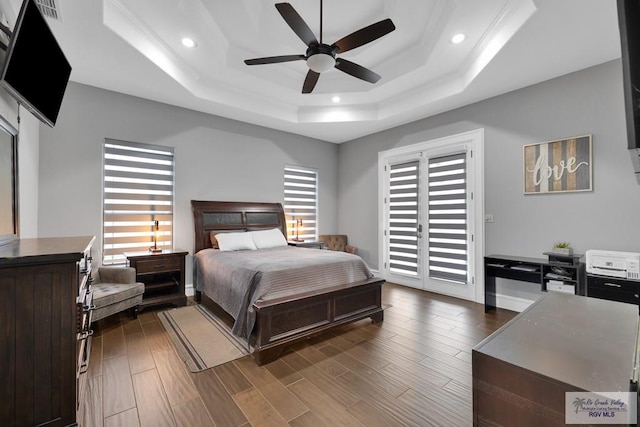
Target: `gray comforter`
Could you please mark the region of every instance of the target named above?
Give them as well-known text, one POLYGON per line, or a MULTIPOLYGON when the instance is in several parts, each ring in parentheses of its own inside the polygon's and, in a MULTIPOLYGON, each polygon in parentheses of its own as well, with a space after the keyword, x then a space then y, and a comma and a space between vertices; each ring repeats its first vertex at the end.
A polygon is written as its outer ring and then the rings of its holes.
POLYGON ((299 293, 366 279, 373 276, 367 265, 358 256, 342 252, 306 248, 284 247, 276 248, 227 252, 211 249, 200 250, 194 257, 194 283, 195 289, 204 293, 234 318, 233 334, 249 338, 255 322, 255 314, 253 303, 258 300, 267 300, 299 293))

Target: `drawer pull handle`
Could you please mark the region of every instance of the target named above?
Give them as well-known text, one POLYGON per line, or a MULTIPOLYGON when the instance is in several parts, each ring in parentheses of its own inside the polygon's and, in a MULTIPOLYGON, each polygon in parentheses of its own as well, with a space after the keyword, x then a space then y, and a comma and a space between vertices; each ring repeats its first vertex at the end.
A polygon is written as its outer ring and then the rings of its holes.
POLYGON ((92 295, 93 291, 92 289, 87 289, 84 293, 84 294, 81 293, 77 298, 77 304, 80 305, 82 304, 83 306, 83 311, 85 307, 88 307, 83 303, 88 300, 91 295, 92 295))
POLYGON ((90 329, 85 331, 84 331, 79 335, 78 340, 78 341, 82 341, 93 335, 94 331, 90 329))
POLYGON ((619 288, 623 287, 621 286, 623 285, 612 283, 603 282, 605 283, 602 283, 606 286, 614 287, 619 288))
POLYGON ((97 308, 96 307, 95 305, 88 305, 83 306, 83 312, 85 313, 93 311, 97 308))

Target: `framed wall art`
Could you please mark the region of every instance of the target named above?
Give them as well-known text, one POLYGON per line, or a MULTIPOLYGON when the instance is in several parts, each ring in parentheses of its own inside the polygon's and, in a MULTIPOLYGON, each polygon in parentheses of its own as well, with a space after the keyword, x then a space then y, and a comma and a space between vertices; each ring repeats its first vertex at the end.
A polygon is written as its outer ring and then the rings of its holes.
POLYGON ((592 135, 585 135, 554 141, 524 145, 523 150, 524 194, 535 194, 592 191, 592 135))

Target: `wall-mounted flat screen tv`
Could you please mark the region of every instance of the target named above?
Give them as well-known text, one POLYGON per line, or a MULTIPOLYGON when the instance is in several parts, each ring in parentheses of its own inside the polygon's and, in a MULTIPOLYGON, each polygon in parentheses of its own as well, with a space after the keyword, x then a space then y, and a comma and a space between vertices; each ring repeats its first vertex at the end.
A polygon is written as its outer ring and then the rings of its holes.
POLYGON ((637 182, 640 184, 640 25, 640 2, 636 0, 617 0, 619 30, 620 34, 623 78, 624 100, 628 145, 630 155, 637 182))
POLYGON ((71 71, 71 67, 42 14, 33 0, 24 0, 10 39, 0 77, 0 81, 10 94, 42 121, 52 127, 55 125, 71 71))

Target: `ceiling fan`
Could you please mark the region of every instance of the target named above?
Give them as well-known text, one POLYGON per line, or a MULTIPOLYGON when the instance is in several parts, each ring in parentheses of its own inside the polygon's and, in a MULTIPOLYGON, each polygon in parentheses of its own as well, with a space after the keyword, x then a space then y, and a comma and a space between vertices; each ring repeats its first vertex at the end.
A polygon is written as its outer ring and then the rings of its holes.
POLYGON ((339 57, 337 55, 359 47, 375 40, 395 30, 395 26, 390 18, 383 20, 356 31, 329 45, 322 42, 322 0, 320 0, 320 40, 319 42, 307 24, 289 3, 277 3, 275 6, 285 21, 298 36, 308 47, 305 54, 293 55, 288 55, 249 59, 243 61, 248 65, 272 64, 276 63, 305 60, 309 69, 302 88, 302 93, 311 93, 315 86, 321 73, 325 72, 335 67, 337 69, 355 77, 374 84, 382 77, 370 70, 355 63, 339 57))

